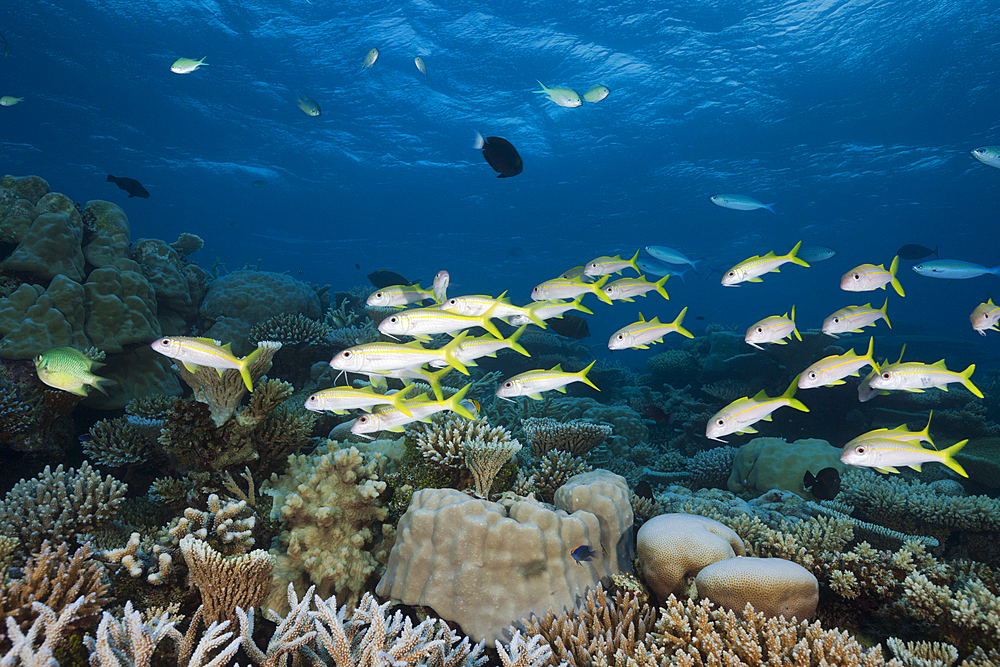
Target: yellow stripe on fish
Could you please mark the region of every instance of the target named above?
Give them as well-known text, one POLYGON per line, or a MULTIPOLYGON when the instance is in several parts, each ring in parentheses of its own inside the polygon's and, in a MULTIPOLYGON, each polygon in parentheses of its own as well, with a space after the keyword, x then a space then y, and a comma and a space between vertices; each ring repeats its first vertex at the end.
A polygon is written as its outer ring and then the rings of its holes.
POLYGON ((859 444, 850 444, 843 449, 840 460, 847 465, 873 468, 882 473, 899 473, 897 466, 906 466, 920 472, 922 463, 935 462, 942 463, 964 477, 969 477, 962 466, 953 458, 969 441, 963 440, 942 451, 925 449, 916 442, 885 438, 873 438, 859 444))
POLYGON ((651 321, 646 321, 640 312, 640 320, 618 330, 611 336, 608 346, 610 350, 620 350, 628 348, 635 349, 646 349, 651 345, 662 341, 663 337, 673 331, 690 339, 694 336, 681 325, 688 308, 684 307, 674 321, 669 323, 661 323, 656 316, 651 321))
POLYGON ((628 260, 623 260, 620 255, 610 256, 602 256, 588 262, 584 268, 584 274, 593 277, 617 273, 629 267, 635 269, 638 274, 642 274, 637 265, 637 259, 640 251, 638 249, 634 256, 628 260))
POLYGON ((806 267, 811 265, 796 256, 801 246, 801 240, 785 255, 777 256, 771 251, 764 256, 754 256, 747 259, 733 267, 723 275, 721 282, 722 286, 737 286, 743 282, 761 282, 760 276, 769 272, 780 272, 779 267, 784 264, 791 262, 806 267))
POLYGON ((715 414, 708 422, 706 428, 706 437, 723 442, 720 437, 734 433, 757 433, 751 425, 759 421, 771 421, 771 413, 783 406, 791 407, 803 412, 809 412, 808 408, 794 397, 797 387, 798 377, 796 377, 781 396, 770 398, 763 390, 754 396, 737 399, 715 414))
POLYGON ((860 333, 864 326, 874 326, 879 319, 883 319, 891 330, 891 324, 887 315, 888 298, 885 302, 881 309, 873 308, 870 302, 862 306, 849 306, 836 311, 825 319, 822 326, 822 332, 837 339, 840 334, 853 333, 860 333))
POLYGON ((947 383, 962 383, 970 392, 982 399, 984 394, 971 382, 971 376, 975 369, 975 364, 971 364, 962 372, 948 370, 943 359, 933 364, 925 364, 917 362, 904 362, 882 366, 878 374, 871 379, 870 386, 876 389, 922 392, 928 388, 937 388, 947 391, 947 383))
POLYGON ((249 371, 250 364, 260 356, 263 348, 259 347, 243 358, 238 358, 231 352, 231 343, 221 344, 221 342, 210 338, 175 336, 167 336, 154 341, 150 346, 157 352, 182 363, 186 370, 193 373, 199 365, 216 369, 221 377, 225 369, 234 369, 239 372, 248 390, 253 391, 252 381, 249 371))
POLYGON ((561 363, 548 370, 534 370, 521 373, 501 383, 496 392, 496 396, 507 401, 516 396, 527 396, 536 400, 542 400, 541 392, 555 390, 565 394, 565 386, 574 382, 582 382, 599 391, 601 390, 587 378, 587 374, 597 361, 590 363, 587 367, 576 373, 562 372, 561 363))
POLYGON ((867 365, 876 366, 873 354, 873 338, 871 336, 867 352, 861 356, 857 355, 852 349, 843 354, 828 356, 812 364, 799 375, 799 388, 805 389, 823 386, 832 386, 844 384, 843 378, 850 376, 859 376, 861 368, 867 365))
POLYGON ((369 295, 366 300, 366 305, 373 307, 400 307, 430 299, 434 301, 435 297, 433 290, 422 289, 418 283, 413 285, 393 285, 382 288, 369 295))
POLYGON ((900 257, 896 256, 891 263, 890 270, 886 270, 883 264, 876 265, 870 264, 863 264, 856 267, 842 276, 840 283, 841 289, 854 292, 869 291, 876 289, 885 289, 885 284, 890 284, 900 296, 905 296, 902 286, 896 277, 900 257))
POLYGON ((745 342, 761 350, 760 344, 770 343, 779 344, 786 344, 785 338, 794 335, 799 341, 803 340, 797 330, 795 322, 795 306, 791 310, 791 316, 787 313, 781 316, 770 316, 752 325, 747 331, 745 337, 745 342))

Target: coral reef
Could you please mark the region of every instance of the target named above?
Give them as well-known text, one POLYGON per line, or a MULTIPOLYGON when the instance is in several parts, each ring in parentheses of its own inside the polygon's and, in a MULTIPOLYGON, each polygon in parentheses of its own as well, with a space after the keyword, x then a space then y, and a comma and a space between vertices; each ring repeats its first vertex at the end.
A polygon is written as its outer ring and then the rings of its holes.
POLYGON ((600 445, 612 434, 613 428, 611 424, 596 423, 579 420, 561 422, 548 418, 529 418, 522 421, 522 427, 527 438, 531 455, 536 458, 540 458, 552 450, 566 451, 576 457, 585 458, 596 447, 600 445))
POLYGON ((707 598, 719 606, 741 613, 748 604, 766 617, 784 616, 789 619, 810 619, 814 617, 819 600, 819 580, 808 570, 795 562, 779 558, 763 558, 747 556, 721 560, 710 564, 700 570, 695 578, 698 597, 707 598))
POLYGON ((789 443, 782 438, 755 438, 738 449, 728 484, 729 491, 759 495, 773 489, 789 491, 809 500, 818 500, 803 485, 804 473, 808 471, 815 475, 825 468, 832 467, 842 474, 847 468, 840 460, 841 450, 820 439, 802 439, 789 443))
POLYGON ((225 556, 216 551, 207 542, 190 535, 180 540, 180 550, 187 565, 191 580, 200 592, 206 622, 211 623, 226 620, 236 621, 235 608, 247 609, 260 606, 270 589, 272 572, 275 562, 274 556, 263 550, 253 550, 248 553, 225 556))

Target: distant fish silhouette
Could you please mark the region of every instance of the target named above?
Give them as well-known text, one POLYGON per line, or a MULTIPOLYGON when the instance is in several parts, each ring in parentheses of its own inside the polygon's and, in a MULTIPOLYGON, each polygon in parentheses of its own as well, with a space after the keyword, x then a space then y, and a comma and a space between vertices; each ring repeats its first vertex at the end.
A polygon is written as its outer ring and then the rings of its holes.
POLYGON ((908 244, 901 247, 896 253, 901 259, 910 260, 920 260, 932 254, 939 258, 937 246, 932 250, 924 246, 915 244, 908 244))
POLYGON ((150 198, 150 193, 135 179, 124 177, 116 177, 109 174, 105 182, 113 182, 121 189, 129 193, 129 198, 135 197, 146 198, 150 198))
POLYGON ((379 270, 372 273, 368 274, 368 278, 375 288, 382 288, 395 285, 410 285, 414 283, 399 274, 388 270, 379 270))
POLYGON ((512 177, 521 173, 523 168, 523 161, 516 149, 509 141, 499 137, 489 137, 485 138, 477 132, 474 148, 482 150, 485 159, 498 174, 498 178, 512 177))
POLYGON ((824 500, 830 500, 836 497, 841 488, 841 477, 839 472, 836 468, 828 467, 819 471, 815 476, 808 470, 804 473, 803 485, 807 489, 817 498, 824 500))
POLYGON ((580 317, 566 314, 559 318, 550 319, 546 323, 552 331, 560 335, 576 339, 582 339, 590 336, 589 326, 586 320, 580 317))

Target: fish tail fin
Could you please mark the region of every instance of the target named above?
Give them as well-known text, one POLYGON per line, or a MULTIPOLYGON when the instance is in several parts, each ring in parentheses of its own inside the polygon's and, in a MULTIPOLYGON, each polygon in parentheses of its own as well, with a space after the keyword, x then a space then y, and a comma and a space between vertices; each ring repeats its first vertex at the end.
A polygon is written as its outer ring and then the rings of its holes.
POLYGON ((538 84, 542 89, 543 90, 532 91, 533 93, 544 94, 548 92, 544 84, 542 84, 539 80, 535 79, 538 84))
POLYGON ((771 202, 773 203, 763 204, 764 208, 774 215, 776 215, 776 213, 773 208, 773 206, 777 203, 775 202, 771 202))
POLYGON ((789 407, 805 412, 809 412, 809 409, 800 400, 793 398, 798 388, 798 381, 801 374, 796 376, 781 397, 787 399, 789 407))
POLYGON ((887 313, 888 298, 887 297, 883 306, 880 310, 882 313, 883 318, 887 325, 891 330, 892 326, 889 320, 887 313))
POLYGON ((106 182, 115 182, 116 178, 115 176, 109 174, 107 177, 106 182))
POLYGON ((798 257, 797 255, 801 247, 802 241, 800 240, 789 252, 786 256, 788 260, 796 264, 806 267, 810 267, 810 264, 798 257))
POLYGON ((671 324, 675 328, 678 333, 688 338, 694 339, 694 336, 689 331, 682 326, 682 323, 688 308, 685 306, 671 324))
POLYGON ((869 360, 870 363, 874 368, 876 365, 873 354, 874 337, 871 336, 869 342, 868 348, 866 354, 862 358, 869 360))
MULTIPOLYGON (((491 321, 500 302, 498 299, 479 317, 479 325, 499 340, 503 340, 505 338, 491 321)), ((543 323, 542 327, 546 327, 543 323)))
POLYGON ((580 380, 581 381, 590 386, 596 390, 600 391, 600 388, 595 385, 587 376, 588 373, 596 363, 597 360, 593 361, 585 368, 577 374, 580 380))
POLYGON ((389 398, 393 407, 401 412, 408 417, 412 417, 412 414, 406 404, 405 397, 414 385, 411 384, 404 387, 404 389, 391 395, 389 398))
MULTIPOLYGON (((684 275, 688 270, 689 269, 685 269, 676 274, 680 279, 682 283, 682 284, 686 284, 684 277, 684 275)), ((697 273, 697 269, 695 272, 697 273)), ((701 260, 696 260, 699 261, 701 260)))
POLYGON ((935 258, 939 259, 939 255, 938 250, 939 250, 939 246, 936 245, 934 250, 933 251, 934 256, 935 254, 935 258))
POLYGON ((695 273, 699 273, 698 272, 696 265, 698 263, 704 261, 704 259, 699 259, 695 260, 690 260, 689 263, 691 267, 695 272, 695 273))
MULTIPOLYGON (((464 330, 441 349, 442 356, 449 366, 466 375, 470 374, 465 364, 457 357, 457 351, 462 342, 468 335, 468 330, 464 330)), ((497 337, 502 339, 502 336, 497 337)))
POLYGON ((445 408, 462 416, 472 421, 476 417, 461 403, 472 386, 472 383, 468 383, 457 392, 442 402, 445 408))
POLYGON ((529 352, 523 347, 517 341, 523 333, 528 325, 522 325, 505 340, 510 344, 510 349, 511 349, 525 356, 531 356, 529 352))
POLYGON ((477 131, 475 132, 474 149, 481 150, 485 145, 485 140, 483 136, 477 131))
POLYGON ((957 473, 967 478, 969 477, 963 467, 953 458, 968 442, 967 438, 949 447, 941 452, 942 458, 942 463, 957 473))
POLYGON ((443 390, 441 384, 441 378, 454 369, 452 366, 445 366, 445 367, 435 372, 428 372, 425 378, 430 386, 435 397, 435 400, 439 401, 443 400, 443 390))
POLYGON ((637 260, 641 251, 641 248, 636 250, 635 254, 633 256, 629 261, 629 265, 634 269, 641 275, 642 273, 637 264, 637 260))
POLYGON ((531 322, 544 329, 548 327, 544 320, 540 317, 532 306, 540 304, 542 302, 536 302, 536 303, 526 307, 526 313, 531 322))
POLYGON ((249 392, 253 392, 253 382, 249 372, 249 367, 262 353, 264 348, 259 346, 257 348, 241 360, 239 364, 239 372, 249 392))
POLYGON ((891 263, 889 271, 891 278, 891 285, 901 297, 905 297, 905 293, 896 275, 898 269, 899 257, 895 256, 891 263))
POLYGON ((669 300, 669 297, 667 293, 664 288, 664 286, 668 279, 669 275, 664 277, 660 280, 655 282, 654 284, 657 292, 666 299, 669 300))
POLYGON ((575 310, 589 314, 593 314, 593 311, 586 307, 582 305, 582 299, 586 295, 582 294, 571 300, 575 307, 575 310))
POLYGON ((983 393, 971 381, 971 376, 975 369, 975 364, 970 364, 970 366, 962 372, 960 374, 964 386, 975 395, 980 398, 984 398, 983 393))
MULTIPOLYGON (((791 310, 790 319, 794 326, 796 317, 796 311, 794 303, 791 310)), ((793 333, 798 340, 802 342, 802 338, 796 326, 793 330, 793 333)))
POLYGON ((601 289, 607 281, 612 277, 608 274, 591 284, 592 292, 601 300, 610 305, 613 303, 609 295, 607 294, 601 289))
POLYGON ((108 395, 106 388, 108 386, 116 385, 116 381, 112 379, 95 376, 96 380, 91 386, 92 386, 106 396, 108 395))

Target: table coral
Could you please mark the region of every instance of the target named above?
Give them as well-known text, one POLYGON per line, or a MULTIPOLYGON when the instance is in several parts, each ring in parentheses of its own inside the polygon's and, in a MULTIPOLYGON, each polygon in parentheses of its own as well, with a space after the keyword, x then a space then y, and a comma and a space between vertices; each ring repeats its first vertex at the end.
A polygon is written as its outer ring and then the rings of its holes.
POLYGON ((605 441, 613 433, 613 426, 609 424, 577 420, 562 422, 549 418, 529 418, 522 421, 522 427, 527 437, 530 450, 533 457, 540 458, 551 450, 564 451, 581 458, 586 458, 590 451, 605 441))

